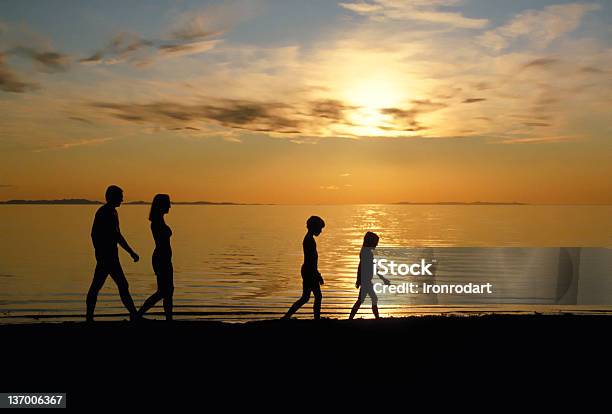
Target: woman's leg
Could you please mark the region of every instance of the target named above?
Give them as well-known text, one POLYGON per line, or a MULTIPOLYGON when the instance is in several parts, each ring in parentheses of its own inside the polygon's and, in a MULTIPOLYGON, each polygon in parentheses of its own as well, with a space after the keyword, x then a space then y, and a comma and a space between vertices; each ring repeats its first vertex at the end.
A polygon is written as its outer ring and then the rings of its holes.
POLYGON ((162 267, 158 259, 154 254, 152 261, 153 269, 155 274, 157 278, 157 283, 158 287, 157 291, 150 296, 144 303, 138 312, 137 315, 138 318, 142 317, 145 313, 164 297, 164 286, 160 282, 163 278, 163 271, 162 267))
POLYGON ((163 296, 161 292, 158 290, 149 297, 144 303, 138 312, 137 317, 141 317, 160 300, 161 300, 163 296))
POLYGON ((168 268, 168 273, 166 279, 167 279, 166 283, 166 287, 164 293, 163 305, 166 318, 167 321, 171 321, 173 318, 172 314, 173 302, 174 285, 173 284, 173 267, 170 261, 168 268))

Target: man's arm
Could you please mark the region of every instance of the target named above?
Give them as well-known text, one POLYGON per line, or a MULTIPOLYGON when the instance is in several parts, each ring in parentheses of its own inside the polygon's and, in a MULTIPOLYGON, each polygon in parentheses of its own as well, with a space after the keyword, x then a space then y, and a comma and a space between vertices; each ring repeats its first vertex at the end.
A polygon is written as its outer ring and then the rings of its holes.
POLYGON ((134 262, 138 262, 139 261, 139 257, 137 253, 131 248, 123 236, 120 231, 119 224, 117 218, 116 227, 116 231, 117 243, 127 252, 128 252, 134 261, 134 262))

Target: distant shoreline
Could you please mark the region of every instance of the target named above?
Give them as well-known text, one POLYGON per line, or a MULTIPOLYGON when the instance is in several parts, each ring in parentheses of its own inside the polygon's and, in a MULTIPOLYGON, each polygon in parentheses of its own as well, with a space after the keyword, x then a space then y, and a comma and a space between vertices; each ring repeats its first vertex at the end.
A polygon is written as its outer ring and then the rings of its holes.
MULTIPOLYGON (((546 204, 515 202, 490 202, 486 201, 464 202, 457 202, 453 201, 443 202, 412 202, 406 201, 387 203, 357 203, 335 204, 320 203, 302 204, 251 203, 246 203, 222 201, 223 202, 203 201, 172 201, 174 205, 213 205, 226 206, 268 206, 291 205, 404 205, 425 206, 429 205, 436 206, 608 206, 612 204, 578 204, 574 203, 560 204, 546 204)), ((40 200, 13 199, 9 200, 0 201, 0 205, 101 205, 105 203, 97 200, 81 199, 62 199, 40 200)), ((124 202, 123 205, 150 205, 151 203, 147 201, 138 200, 134 201, 124 202)))
POLYGON ((403 202, 391 203, 397 205, 533 205, 529 203, 513 202, 485 202, 481 201, 469 202, 456 202, 452 201, 444 202, 413 202, 401 201, 403 202))
MULTIPOLYGON (((17 199, 13 200, 0 201, 0 205, 101 205, 105 203, 97 200, 79 199, 68 199, 46 200, 26 200, 17 199)), ((193 201, 192 201, 177 201, 172 203, 175 205, 274 205, 272 204, 242 203, 230 202, 193 201)), ((124 202, 123 205, 150 205, 150 202, 138 200, 140 201, 137 201, 124 202)))

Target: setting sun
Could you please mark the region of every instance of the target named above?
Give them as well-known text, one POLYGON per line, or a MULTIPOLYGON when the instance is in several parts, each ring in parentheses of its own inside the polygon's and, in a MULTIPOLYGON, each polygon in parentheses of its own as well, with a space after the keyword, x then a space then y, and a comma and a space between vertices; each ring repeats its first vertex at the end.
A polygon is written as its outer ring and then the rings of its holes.
POLYGON ((358 136, 391 136, 396 135, 393 115, 384 112, 385 109, 403 107, 408 100, 407 92, 402 89, 400 81, 387 74, 381 74, 363 79, 357 78, 350 82, 342 93, 343 99, 351 108, 347 115, 351 125, 346 130, 351 134, 358 136))

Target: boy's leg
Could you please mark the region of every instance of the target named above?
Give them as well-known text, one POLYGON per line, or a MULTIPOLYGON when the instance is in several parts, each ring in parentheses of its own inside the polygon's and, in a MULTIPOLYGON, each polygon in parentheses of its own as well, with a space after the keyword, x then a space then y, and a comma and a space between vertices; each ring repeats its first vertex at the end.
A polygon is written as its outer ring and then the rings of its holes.
POLYGON ((303 291, 302 295, 290 308, 284 316, 283 319, 287 319, 289 318, 310 299, 310 294, 312 289, 311 284, 303 280, 303 291))
POLYGON ((111 277, 117 285, 122 302, 130 314, 130 318, 135 318, 137 314, 137 311, 131 296, 129 292, 129 285, 122 268, 118 261, 113 264, 112 268, 109 273, 111 277))
POLYGON ((317 281, 315 281, 312 287, 312 291, 314 296, 314 300, 313 309, 314 319, 316 320, 320 319, 320 312, 322 299, 322 295, 320 285, 317 281))
POLYGON ((93 321, 94 311, 96 306, 98 294, 105 282, 108 272, 106 268, 101 262, 97 262, 93 278, 92 283, 89 289, 86 300, 86 321, 93 321))

